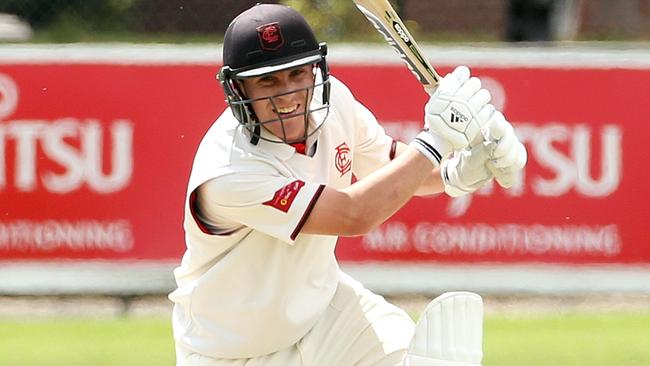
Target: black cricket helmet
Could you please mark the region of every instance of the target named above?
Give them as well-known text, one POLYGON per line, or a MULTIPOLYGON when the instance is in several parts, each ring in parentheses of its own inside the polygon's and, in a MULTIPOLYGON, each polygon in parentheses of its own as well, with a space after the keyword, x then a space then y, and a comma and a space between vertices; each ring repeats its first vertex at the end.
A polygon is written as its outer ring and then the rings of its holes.
POLYGON ((272 142, 291 143, 304 141, 321 127, 329 112, 330 87, 329 80, 329 72, 326 61, 327 48, 325 43, 318 43, 312 30, 302 15, 290 7, 276 4, 258 4, 238 15, 226 29, 223 47, 223 66, 218 75, 228 103, 234 115, 250 134, 251 142, 256 145, 260 138, 272 142), (305 110, 296 114, 283 117, 278 114, 276 119, 261 122, 253 111, 252 103, 260 99, 267 99, 275 105, 273 98, 288 94, 305 91, 305 89, 292 90, 282 94, 256 99, 249 99, 243 92, 239 83, 243 79, 260 76, 309 64, 313 65, 314 85, 307 88, 305 110), (285 135, 275 139, 263 136, 261 127, 268 123, 280 121, 284 132, 284 120, 294 117, 301 114, 304 118, 305 128, 304 136, 296 140, 289 141, 285 135), (322 89, 322 97, 313 104, 311 98, 318 89, 322 89))

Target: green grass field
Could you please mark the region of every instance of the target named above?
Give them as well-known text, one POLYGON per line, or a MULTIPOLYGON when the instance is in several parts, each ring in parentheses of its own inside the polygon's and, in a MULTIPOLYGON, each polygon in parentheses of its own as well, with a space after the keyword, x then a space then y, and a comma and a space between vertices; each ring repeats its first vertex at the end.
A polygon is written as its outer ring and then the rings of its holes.
POLYGON ((650 310, 643 313, 621 313, 518 316, 499 316, 487 317, 485 324, 484 349, 484 366, 635 366, 650 365, 650 310))
MULTIPOLYGON (((640 366, 650 365, 650 309, 643 313, 613 313, 546 315, 488 315, 485 322, 484 351, 484 366, 640 366)), ((116 319, 67 319, 63 318, 0 320, 0 366, 87 366, 174 365, 174 356, 170 325, 167 319, 162 317, 125 317, 116 319)))

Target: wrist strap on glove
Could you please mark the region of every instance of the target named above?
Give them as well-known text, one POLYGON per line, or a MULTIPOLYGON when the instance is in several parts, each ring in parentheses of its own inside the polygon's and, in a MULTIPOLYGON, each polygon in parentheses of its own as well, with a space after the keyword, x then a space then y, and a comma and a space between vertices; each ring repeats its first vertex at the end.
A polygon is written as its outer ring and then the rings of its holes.
POLYGON ((432 133, 428 130, 422 130, 409 145, 415 148, 432 162, 436 168, 440 165, 441 161, 451 152, 452 148, 450 144, 440 137, 432 133))

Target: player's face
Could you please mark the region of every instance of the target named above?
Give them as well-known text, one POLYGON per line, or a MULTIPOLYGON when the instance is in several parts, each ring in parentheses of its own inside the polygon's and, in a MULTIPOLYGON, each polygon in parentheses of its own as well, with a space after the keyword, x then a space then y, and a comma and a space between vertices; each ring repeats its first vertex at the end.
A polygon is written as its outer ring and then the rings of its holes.
POLYGON ((243 80, 244 91, 247 97, 251 99, 263 98, 252 103, 253 110, 265 129, 280 138, 290 142, 302 139, 305 135, 306 121, 305 111, 308 110, 311 99, 314 82, 313 65, 307 65, 280 71, 270 74, 243 80), (263 122, 275 120, 280 118, 283 120, 267 123, 263 122))

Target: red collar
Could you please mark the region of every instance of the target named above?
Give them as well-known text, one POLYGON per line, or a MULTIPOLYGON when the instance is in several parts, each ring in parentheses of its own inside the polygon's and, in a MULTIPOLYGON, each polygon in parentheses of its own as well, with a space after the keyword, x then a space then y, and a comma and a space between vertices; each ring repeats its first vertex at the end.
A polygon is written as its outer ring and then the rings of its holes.
POLYGON ((297 142, 299 143, 294 143, 290 144, 296 151, 298 153, 305 155, 306 145, 306 143, 304 142, 297 142))

